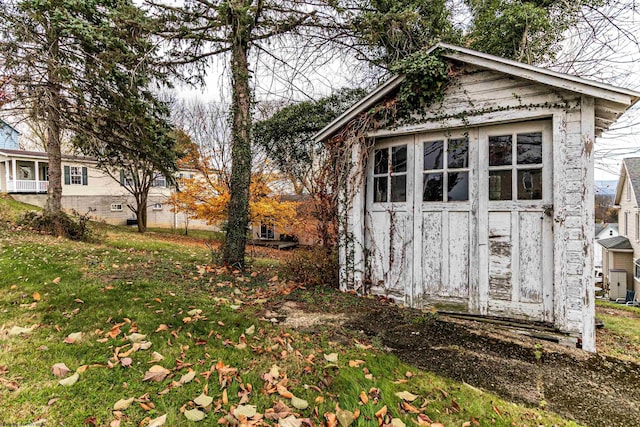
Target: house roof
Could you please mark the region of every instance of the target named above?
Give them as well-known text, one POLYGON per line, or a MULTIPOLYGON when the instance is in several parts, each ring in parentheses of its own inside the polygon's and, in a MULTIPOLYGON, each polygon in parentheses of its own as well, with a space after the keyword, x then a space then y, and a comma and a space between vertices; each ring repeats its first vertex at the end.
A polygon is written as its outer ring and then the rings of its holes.
POLYGON ((628 178, 631 183, 631 188, 633 192, 633 200, 637 202, 636 195, 640 194, 640 157, 631 157, 622 159, 620 177, 616 189, 616 193, 614 203, 618 205, 622 196, 622 192, 625 184, 628 178))
POLYGON ((623 236, 614 237, 603 239, 598 240, 598 243, 607 249, 612 250, 620 250, 624 251, 629 250, 634 250, 628 238, 623 236))
POLYGON ((21 133, 11 125, 4 120, 2 119, 0 119, 0 128, 3 127, 3 126, 8 128, 14 132, 20 135, 21 133))
MULTIPOLYGON (((17 157, 32 158, 48 160, 48 155, 46 152, 34 151, 21 150, 5 149, 0 149, 0 155, 4 155, 8 157, 17 157)), ((95 159, 90 157, 77 156, 67 155, 63 155, 62 158, 64 160, 69 160, 91 162, 95 162, 95 159)))
POLYGON ((600 232, 604 230, 605 226, 605 224, 597 223, 595 225, 595 235, 597 236, 600 232))
MULTIPOLYGON (((429 49, 427 53, 433 52, 437 49, 441 49, 443 57, 458 61, 493 70, 546 85, 594 97, 596 101, 596 133, 598 134, 607 129, 623 112, 640 99, 640 92, 635 91, 585 79, 578 77, 476 51, 469 49, 444 43, 439 43, 429 49)), ((348 110, 326 126, 313 137, 316 142, 320 142, 330 137, 355 117, 373 106, 398 87, 403 80, 404 76, 396 75, 391 78, 355 104, 348 110)))
POLYGON ((598 236, 598 234, 607 231, 605 230, 613 231, 618 234, 618 223, 598 223, 596 224, 595 225, 595 236, 598 236))

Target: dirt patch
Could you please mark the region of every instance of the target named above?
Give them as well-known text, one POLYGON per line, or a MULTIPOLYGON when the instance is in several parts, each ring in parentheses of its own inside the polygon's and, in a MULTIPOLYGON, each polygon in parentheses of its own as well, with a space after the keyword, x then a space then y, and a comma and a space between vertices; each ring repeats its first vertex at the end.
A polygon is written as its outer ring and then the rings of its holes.
POLYGON ((287 301, 281 305, 278 311, 283 318, 281 324, 296 329, 305 328, 311 328, 320 325, 342 325, 347 319, 347 315, 340 313, 313 312, 306 310, 304 305, 293 301, 287 301))
MULTIPOLYGON (((640 365, 571 348, 521 335, 512 329, 487 323, 430 315, 397 307, 379 300, 361 298, 347 310, 339 309, 339 304, 334 305, 330 311, 345 317, 343 327, 378 339, 402 360, 428 371, 495 393, 508 400, 537 407, 542 405, 566 418, 591 426, 623 426, 638 425, 640 418, 640 365)), ((313 313, 323 309, 316 306, 297 304, 285 309, 286 302, 277 310, 292 324, 309 326, 308 321, 320 321, 326 313, 313 313)))

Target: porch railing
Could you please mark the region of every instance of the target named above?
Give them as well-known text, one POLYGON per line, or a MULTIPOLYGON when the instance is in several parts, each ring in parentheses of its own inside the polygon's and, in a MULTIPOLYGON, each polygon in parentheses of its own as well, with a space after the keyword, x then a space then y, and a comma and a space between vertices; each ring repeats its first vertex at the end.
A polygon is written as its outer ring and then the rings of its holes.
POLYGON ((7 188, 8 192, 47 192, 48 186, 48 181, 22 180, 9 180, 7 183, 7 188))

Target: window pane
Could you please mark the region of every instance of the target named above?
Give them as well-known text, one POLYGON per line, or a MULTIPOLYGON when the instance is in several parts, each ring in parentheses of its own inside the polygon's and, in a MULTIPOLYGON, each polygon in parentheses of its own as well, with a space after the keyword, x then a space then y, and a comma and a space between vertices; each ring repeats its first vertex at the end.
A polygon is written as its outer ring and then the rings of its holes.
POLYGON ((406 175, 401 175, 397 176, 391 176, 391 202, 406 202, 406 175))
POLYGON ((381 149, 375 150, 375 160, 374 173, 377 174, 387 173, 388 169, 388 149, 384 148, 386 149, 381 149))
POLYGON ((447 164, 448 168, 464 168, 468 167, 468 154, 469 144, 467 138, 461 138, 459 139, 450 139, 448 142, 448 159, 447 164))
POLYGON ((448 175, 448 201, 464 201, 468 200, 468 172, 450 172, 448 175))
POLYGON ((407 145, 392 147, 392 172, 407 172, 407 145))
POLYGON ((443 201, 443 173, 431 173, 429 174, 424 174, 423 179, 423 201, 443 201))
POLYGON ((535 169, 531 170, 522 170, 518 171, 518 200, 538 200, 542 199, 542 169, 535 169))
POLYGON ((542 132, 533 133, 517 134, 517 164, 538 164, 542 163, 542 132))
POLYGON ((512 165, 512 135, 505 135, 503 136, 489 136, 489 165, 491 166, 512 165))
POLYGON ((443 141, 436 141, 432 142, 424 142, 423 170, 442 169, 443 167, 443 141))
POLYGON ((374 177, 374 202, 387 202, 387 190, 388 186, 387 185, 388 179, 385 175, 385 177, 374 177))
POLYGON ((489 200, 512 200, 512 173, 510 169, 506 171, 489 171, 489 200))

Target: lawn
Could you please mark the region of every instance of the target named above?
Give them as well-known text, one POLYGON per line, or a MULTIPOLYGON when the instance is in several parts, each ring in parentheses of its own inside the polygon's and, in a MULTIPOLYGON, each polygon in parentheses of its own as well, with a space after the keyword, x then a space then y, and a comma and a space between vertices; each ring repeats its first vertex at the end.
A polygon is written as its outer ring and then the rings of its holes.
POLYGON ((602 354, 607 354, 619 358, 636 362, 640 362, 640 308, 617 304, 608 301, 596 300, 596 316, 604 322, 604 328, 597 332, 597 340, 598 352, 602 354))
MULTIPOLYGON (((208 266, 210 250, 187 240, 143 236, 113 227, 102 227, 99 243, 78 243, 0 224, 0 424, 44 423, 48 425, 145 426, 178 426, 199 425, 195 419, 206 417, 201 425, 363 425, 500 426, 577 425, 547 411, 518 405, 476 388, 433 375, 401 362, 378 344, 349 331, 341 331, 339 340, 329 324, 309 330, 285 327, 271 320, 267 308, 275 300, 294 295, 312 304, 315 293, 300 289, 296 284, 278 280, 277 262, 261 259, 244 272, 208 266)), ((326 290, 316 295, 336 301, 334 291, 326 290)), ((0 198, 0 206, 6 211, 17 206, 0 198)), ((349 303, 351 296, 345 296, 340 303, 349 303)))

